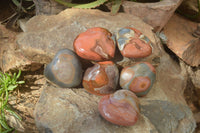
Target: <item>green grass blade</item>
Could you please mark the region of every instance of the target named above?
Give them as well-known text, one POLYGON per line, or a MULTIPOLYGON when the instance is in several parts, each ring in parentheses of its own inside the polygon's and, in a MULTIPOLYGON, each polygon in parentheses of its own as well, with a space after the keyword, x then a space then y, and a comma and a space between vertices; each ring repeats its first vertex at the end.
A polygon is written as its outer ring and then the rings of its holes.
POLYGON ((7 113, 8 112, 16 118, 20 120, 21 122, 22 119, 18 114, 10 109, 6 109, 7 113))
POLYGON ((21 70, 19 70, 19 71, 16 78, 17 80, 19 78, 21 74, 21 70))
POLYGON ((5 110, 15 117, 20 120, 22 120, 22 119, 17 113, 12 110, 11 109, 7 104, 4 108, 5 108, 5 110))
POLYGON ((4 99, 3 104, 1 108, 5 108, 3 107, 7 104, 9 96, 7 89, 5 92, 6 93, 5 100, 4 99))
POLYGON ((18 0, 12 0, 13 3, 18 7, 22 6, 21 5, 18 0))
POLYGON ((4 82, 1 76, 0 78, 0 84, 1 84, 4 82))
POLYGON ((24 81, 18 81, 15 83, 20 84, 24 84, 26 82, 24 81))
POLYGON ((9 95, 10 91, 12 91, 19 85, 17 84, 21 84, 25 82, 23 81, 18 81, 16 80, 20 77, 21 73, 21 70, 19 70, 18 74, 14 73, 13 75, 7 74, 9 73, 4 73, 4 74, 0 72, 0 124, 1 126, 0 131, 1 133, 4 132, 9 132, 15 129, 11 128, 10 128, 6 122, 5 111, 6 111, 18 119, 21 120, 21 118, 18 114, 13 111, 8 107, 8 103, 9 95))
POLYGON ((111 14, 114 15, 118 12, 122 3, 122 0, 114 0, 112 6, 111 10, 111 14))
POLYGON ((0 119, 0 122, 1 126, 8 130, 11 128, 7 125, 7 123, 2 119, 0 119))
POLYGON ((17 85, 9 85, 8 87, 8 91, 12 91, 19 85, 15 84, 17 85))
POLYGON ((35 5, 35 4, 33 4, 25 9, 29 10, 31 9, 36 6, 35 5))
POLYGON ((67 2, 65 2, 61 0, 54 0, 57 2, 63 5, 68 7, 79 8, 85 9, 94 8, 98 6, 99 6, 107 1, 108 0, 98 0, 90 3, 84 4, 75 4, 67 2))
POLYGON ((16 79, 16 73, 14 73, 12 77, 14 79, 16 79))
POLYGON ((14 129, 12 128, 8 129, 7 130, 2 132, 3 133, 8 133, 12 131, 14 129))

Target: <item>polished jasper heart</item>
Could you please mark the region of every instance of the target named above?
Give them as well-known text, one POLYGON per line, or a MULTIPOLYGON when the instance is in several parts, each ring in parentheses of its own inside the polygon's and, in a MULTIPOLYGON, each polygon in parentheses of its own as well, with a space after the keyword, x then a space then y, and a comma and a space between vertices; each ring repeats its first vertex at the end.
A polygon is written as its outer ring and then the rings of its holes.
POLYGON ((128 28, 123 28, 118 31, 116 39, 117 39, 117 44, 119 49, 121 53, 124 57, 133 58, 141 58, 149 56, 152 52, 152 48, 150 40, 138 30, 130 27, 126 27, 128 28))
POLYGON ((101 61, 108 60, 114 57, 115 49, 115 44, 112 38, 112 34, 107 30, 103 28, 97 27, 93 28, 91 28, 84 32, 78 35, 74 41, 74 49, 77 54, 82 58, 89 60, 97 61, 101 61))
POLYGON ((142 63, 138 63, 132 66, 126 67, 122 69, 120 76, 120 85, 123 89, 127 89, 132 91, 133 92, 138 96, 143 96, 147 94, 150 90, 152 88, 153 84, 155 81, 156 75, 156 71, 155 69, 150 63, 146 62, 140 62, 142 63))
POLYGON ((130 126, 134 125, 137 121, 139 116, 140 109, 139 108, 139 101, 136 95, 132 92, 128 90, 118 90, 113 94, 107 95, 101 98, 100 103, 99 101, 98 107, 100 114, 108 121, 114 124, 126 126, 130 126))
POLYGON ((106 95, 112 93, 113 93, 117 90, 116 89, 118 83, 119 73, 117 66, 111 61, 105 61, 103 62, 99 62, 94 65, 94 66, 89 68, 85 71, 83 79, 83 83, 82 83, 84 88, 89 92, 96 95, 106 95))
POLYGON ((81 82, 82 78, 82 69, 81 64, 79 60, 77 55, 72 51, 68 49, 65 49, 58 51, 51 63, 47 65, 44 71, 44 74, 47 79, 58 86, 65 88, 78 86, 81 82))

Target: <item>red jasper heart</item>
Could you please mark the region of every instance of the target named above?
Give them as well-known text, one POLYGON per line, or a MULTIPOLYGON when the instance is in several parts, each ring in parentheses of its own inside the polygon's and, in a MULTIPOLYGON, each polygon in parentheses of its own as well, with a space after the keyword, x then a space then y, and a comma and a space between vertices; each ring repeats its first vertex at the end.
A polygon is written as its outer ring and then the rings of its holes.
POLYGON ((118 90, 113 94, 107 95, 101 98, 101 99, 98 106, 99 111, 102 116, 103 117, 110 122, 119 125, 127 126, 131 126, 133 125, 137 122, 139 115, 140 110, 139 107, 139 101, 137 97, 133 92, 126 90, 118 90))
POLYGON ((133 58, 141 58, 146 57, 150 55, 151 55, 152 51, 151 43, 149 39, 138 30, 130 27, 126 27, 128 28, 123 28, 118 31, 117 36, 117 44, 119 49, 121 53, 124 57, 133 58))
POLYGON ((98 61, 102 61, 110 59, 114 57, 115 49, 115 45, 113 40, 112 39, 112 34, 107 30, 103 28, 97 27, 93 28, 91 28, 84 32, 79 34, 77 37, 74 41, 74 49, 77 54, 82 58, 89 60, 98 61))

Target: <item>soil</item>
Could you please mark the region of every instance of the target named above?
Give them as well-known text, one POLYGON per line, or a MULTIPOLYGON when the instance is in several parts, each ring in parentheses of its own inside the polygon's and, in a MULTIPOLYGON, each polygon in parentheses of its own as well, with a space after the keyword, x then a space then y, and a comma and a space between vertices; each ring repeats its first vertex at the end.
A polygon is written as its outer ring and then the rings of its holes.
MULTIPOLYGON (((44 66, 42 66, 39 70, 32 72, 33 71, 22 72, 21 79, 19 80, 24 80, 25 84, 21 85, 10 95, 10 99, 9 103, 18 114, 22 117, 22 121, 21 122, 24 128, 24 132, 31 133, 36 133, 38 132, 35 124, 34 117, 34 108, 39 98, 40 94, 42 90, 42 86, 46 81, 43 74, 44 66)), ((200 133, 200 90, 196 89, 190 80, 188 80, 188 83, 187 88, 184 93, 185 98, 189 106, 194 114, 194 118, 196 119, 197 123, 196 133, 200 133)), ((11 8, 10 4, 12 4, 11 1, 6 0, 2 0, 0 3, 0 13, 1 11, 0 18, 0 22, 1 22, 13 15, 16 12, 11 8)), ((9 32, 11 33, 5 35, 8 42, 14 43, 16 35, 20 33, 20 32, 13 31, 12 27, 8 29, 4 28, 7 27, 6 22, 5 25, 1 26, 0 29, 0 42, 5 40, 5 36, 1 34, 9 32)))
POLYGON ((37 133, 37 130, 34 119, 34 108, 40 96, 41 90, 42 90, 42 86, 46 81, 43 75, 43 66, 42 68, 36 71, 32 72, 22 72, 21 79, 18 80, 24 80, 25 82, 26 83, 22 85, 18 87, 18 88, 12 95, 9 102, 12 106, 18 113, 22 118, 22 125, 23 125, 25 129, 24 131, 25 133, 29 133, 34 132, 32 133, 37 133))

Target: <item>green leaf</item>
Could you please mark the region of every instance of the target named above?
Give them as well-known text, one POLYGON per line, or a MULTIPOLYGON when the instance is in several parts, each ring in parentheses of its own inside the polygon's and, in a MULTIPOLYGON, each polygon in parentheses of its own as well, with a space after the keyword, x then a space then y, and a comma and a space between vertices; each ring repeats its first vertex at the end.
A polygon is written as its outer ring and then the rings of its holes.
POLYGON ((15 83, 20 84, 24 84, 26 82, 24 81, 18 81, 15 83))
POLYGON ((11 110, 5 110, 7 111, 16 118, 20 120, 21 122, 22 119, 17 113, 11 110))
POLYGON ((111 14, 114 15, 118 12, 122 3, 122 0, 114 0, 112 6, 111 10, 111 14))
POLYGON ((4 133, 8 133, 12 131, 13 130, 15 129, 11 128, 10 129, 6 129, 8 130, 1 132, 4 133))
POLYGON ((18 2, 20 1, 14 0, 11 1, 18 7, 22 5, 18 2))
POLYGON ((19 78, 21 74, 21 70, 19 70, 19 71, 16 78, 17 80, 19 78))
POLYGON ((33 2, 33 0, 23 0, 29 2, 33 2))
POLYGON ((16 73, 14 73, 12 77, 12 79, 16 79, 16 73))
POLYGON ((6 105, 5 108, 5 110, 15 117, 20 120, 22 120, 22 118, 15 112, 8 107, 8 105, 6 105))
POLYGON ((6 77, 3 73, 2 78, 5 83, 6 77))
POLYGON ((15 85, 9 85, 8 88, 9 91, 13 91, 18 85, 17 84, 15 85))
POLYGON ((108 0, 98 0, 90 3, 84 4, 75 4, 67 2, 65 2, 61 0, 54 0, 57 2, 63 5, 68 7, 79 8, 85 9, 94 8, 98 6, 99 6, 107 1, 108 0))
POLYGON ((0 119, 0 123, 2 127, 3 126, 5 129, 9 130, 10 128, 7 124, 3 119, 0 119))
POLYGON ((3 102, 2 108, 7 104, 9 96, 8 91, 4 91, 6 92, 5 100, 3 102))
POLYGON ((35 5, 35 4, 33 4, 25 9, 29 10, 31 9, 36 6, 35 5))
POLYGON ((16 113, 9 108, 8 107, 9 92, 14 90, 18 85, 19 84, 21 84, 25 82, 23 81, 18 81, 16 80, 20 77, 21 73, 21 70, 19 70, 18 74, 14 73, 13 75, 6 73, 4 73, 4 74, 0 72, 0 123, 2 128, 0 128, 0 132, 9 132, 13 130, 12 128, 11 128, 7 125, 5 115, 6 115, 5 112, 6 111, 18 119, 21 120, 21 117, 16 113))
POLYGON ((2 77, 0 77, 0 84, 2 84, 4 82, 2 77))

